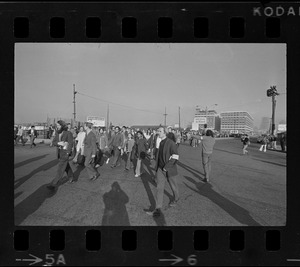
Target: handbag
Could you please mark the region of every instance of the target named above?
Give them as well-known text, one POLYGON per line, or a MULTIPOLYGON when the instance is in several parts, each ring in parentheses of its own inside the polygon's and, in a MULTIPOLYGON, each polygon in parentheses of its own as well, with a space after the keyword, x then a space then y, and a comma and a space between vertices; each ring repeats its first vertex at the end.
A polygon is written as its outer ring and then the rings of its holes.
POLYGON ((79 154, 77 158, 77 163, 80 165, 84 165, 85 160, 85 156, 80 154, 79 154))

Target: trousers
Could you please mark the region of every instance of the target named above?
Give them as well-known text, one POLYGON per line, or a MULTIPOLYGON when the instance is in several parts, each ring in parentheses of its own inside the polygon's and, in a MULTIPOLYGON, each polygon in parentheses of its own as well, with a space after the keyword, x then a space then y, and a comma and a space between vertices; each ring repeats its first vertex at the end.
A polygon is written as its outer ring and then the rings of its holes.
POLYGON ((174 200, 178 200, 179 198, 179 193, 177 181, 177 176, 168 177, 167 172, 164 171, 160 168, 159 167, 156 174, 157 176, 157 186, 156 205, 156 209, 161 209, 163 205, 163 198, 164 194, 165 182, 167 180, 169 184, 173 194, 174 200))
POLYGON ((121 161, 120 157, 121 151, 117 148, 119 147, 114 147, 113 150, 113 155, 112 164, 110 165, 115 166, 118 164, 120 164, 120 159, 121 161))
POLYGON ((131 155, 132 151, 127 153, 126 164, 126 168, 129 169, 130 169, 130 168, 132 165, 131 159, 131 155))
POLYGON ((97 175, 98 173, 96 169, 94 167, 94 163, 91 163, 92 159, 91 155, 87 155, 85 158, 84 167, 85 165, 88 175, 88 176, 90 179, 97 175))
POLYGON ((211 160, 212 154, 202 153, 202 162, 205 178, 208 179, 210 178, 211 168, 211 160))
POLYGON ((52 185, 57 185, 57 184, 61 179, 63 176, 64 172, 66 172, 68 176, 69 179, 73 178, 73 172, 71 167, 69 163, 69 158, 67 154, 66 156, 60 157, 59 160, 58 166, 55 178, 54 179, 52 182, 52 185))

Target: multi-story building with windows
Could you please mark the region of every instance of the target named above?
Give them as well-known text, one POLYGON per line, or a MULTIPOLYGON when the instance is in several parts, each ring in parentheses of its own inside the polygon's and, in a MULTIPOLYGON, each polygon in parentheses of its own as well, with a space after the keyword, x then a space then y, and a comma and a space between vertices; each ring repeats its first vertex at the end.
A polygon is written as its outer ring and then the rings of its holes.
POLYGON ((194 124, 198 124, 200 130, 204 128, 204 124, 207 124, 207 128, 210 129, 216 130, 220 130, 220 119, 216 111, 214 110, 204 110, 197 108, 196 109, 194 120, 194 124))
POLYGON ((228 111, 226 112, 222 112, 220 113, 221 121, 221 133, 231 134, 233 133, 237 134, 239 133, 243 133, 252 134, 253 132, 253 126, 254 122, 253 118, 248 112, 244 111, 228 111))

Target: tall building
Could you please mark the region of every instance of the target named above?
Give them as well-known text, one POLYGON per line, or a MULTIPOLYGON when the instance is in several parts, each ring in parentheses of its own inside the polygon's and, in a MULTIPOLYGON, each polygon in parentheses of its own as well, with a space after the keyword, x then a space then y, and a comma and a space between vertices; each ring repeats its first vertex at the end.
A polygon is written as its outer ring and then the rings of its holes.
POLYGON ((209 129, 220 130, 218 129, 217 129, 219 124, 219 118, 216 111, 214 110, 204 110, 197 108, 196 109, 194 120, 194 124, 198 124, 199 129, 203 129, 204 128, 204 124, 207 124, 207 128, 209 129))
POLYGON ((234 133, 236 134, 241 133, 245 133, 249 134, 253 133, 254 120, 253 118, 248 112, 244 111, 226 111, 228 112, 223 112, 220 114, 221 120, 221 132, 229 134, 234 133))

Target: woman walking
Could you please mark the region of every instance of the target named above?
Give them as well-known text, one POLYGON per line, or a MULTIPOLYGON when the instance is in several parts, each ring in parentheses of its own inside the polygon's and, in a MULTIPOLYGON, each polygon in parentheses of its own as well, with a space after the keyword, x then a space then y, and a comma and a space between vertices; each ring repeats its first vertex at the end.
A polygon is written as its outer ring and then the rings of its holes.
POLYGON ((148 144, 146 139, 141 131, 138 131, 137 134, 136 148, 137 158, 137 162, 135 174, 135 177, 140 177, 141 175, 141 166, 142 162, 146 157, 146 152, 148 149, 148 144))
POLYGON ((267 146, 268 140, 267 136, 264 136, 262 140, 262 144, 259 150, 259 151, 263 151, 266 152, 266 148, 267 146))
POLYGON ((77 138, 76 136, 75 141, 77 141, 76 150, 76 154, 73 160, 74 163, 77 163, 78 158, 79 154, 83 156, 84 154, 84 140, 86 136, 86 132, 84 132, 84 128, 85 127, 81 126, 78 135, 77 133, 77 138))

